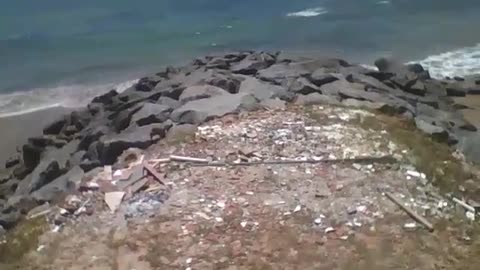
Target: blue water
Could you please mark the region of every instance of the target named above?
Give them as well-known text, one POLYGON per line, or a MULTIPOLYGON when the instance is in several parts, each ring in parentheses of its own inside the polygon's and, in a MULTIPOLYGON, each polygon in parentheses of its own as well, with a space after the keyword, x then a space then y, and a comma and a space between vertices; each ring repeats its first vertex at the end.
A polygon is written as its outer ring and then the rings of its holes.
POLYGON ((388 1, 366 0, 246 0, 239 1, 225 0, 87 0, 77 1, 55 0, 16 0, 0 3, 0 114, 13 113, 53 104, 73 103, 118 83, 136 78, 142 74, 152 72, 167 64, 178 64, 204 54, 227 50, 246 49, 282 50, 307 54, 337 55, 355 62, 369 64, 378 56, 391 55, 406 61, 424 59, 433 55, 427 62, 437 68, 439 75, 443 70, 454 73, 457 67, 462 73, 480 71, 479 48, 480 0, 392 0, 388 1), (452 55, 444 53, 455 50, 461 50, 452 55))

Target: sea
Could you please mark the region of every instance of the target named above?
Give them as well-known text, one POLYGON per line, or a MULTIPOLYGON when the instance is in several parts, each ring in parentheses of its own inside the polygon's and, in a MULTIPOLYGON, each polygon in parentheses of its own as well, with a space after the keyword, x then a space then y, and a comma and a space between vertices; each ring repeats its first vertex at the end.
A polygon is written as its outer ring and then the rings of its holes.
POLYGON ((333 56, 344 58, 350 62, 371 65, 377 57, 388 56, 407 62, 418 62, 429 68, 432 75, 436 77, 480 73, 480 0, 240 0, 80 0, 13 0, 0 3, 0 117, 21 114, 55 106, 76 107, 84 105, 94 96, 115 88, 120 91, 129 87, 142 75, 152 73, 167 65, 184 64, 194 57, 226 51, 251 49, 274 51, 279 50, 294 54, 333 56))

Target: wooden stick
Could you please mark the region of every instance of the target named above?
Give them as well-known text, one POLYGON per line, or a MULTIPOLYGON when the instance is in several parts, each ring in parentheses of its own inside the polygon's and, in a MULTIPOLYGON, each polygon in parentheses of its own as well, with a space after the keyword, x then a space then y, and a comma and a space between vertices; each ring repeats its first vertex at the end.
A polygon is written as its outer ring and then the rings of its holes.
POLYGON ((476 212, 474 207, 473 207, 469 205, 465 202, 457 198, 453 197, 452 196, 452 200, 458 204, 463 207, 467 210, 473 213, 475 213, 476 212))
POLYGON ((147 172, 147 175, 150 175, 154 177, 156 181, 163 185, 165 185, 165 183, 161 180, 162 178, 155 169, 150 166, 146 164, 144 164, 144 168, 143 170, 147 172))
POLYGON ((216 167, 231 166, 242 166, 265 165, 279 165, 302 164, 330 163, 384 163, 384 164, 397 162, 394 158, 390 156, 385 156, 383 157, 372 157, 344 159, 330 159, 316 160, 312 159, 302 160, 282 160, 264 161, 242 162, 231 163, 227 162, 214 162, 203 164, 193 164, 193 166, 212 166, 216 167))
POLYGON ((394 197, 391 193, 387 192, 385 192, 385 196, 388 198, 398 206, 404 211, 412 218, 416 221, 424 225, 430 232, 434 232, 434 228, 432 224, 423 217, 418 214, 411 209, 404 205, 401 201, 394 197))
POLYGON ((209 161, 209 160, 201 158, 188 157, 182 156, 171 155, 170 158, 171 161, 184 162, 202 163, 208 163, 209 161))

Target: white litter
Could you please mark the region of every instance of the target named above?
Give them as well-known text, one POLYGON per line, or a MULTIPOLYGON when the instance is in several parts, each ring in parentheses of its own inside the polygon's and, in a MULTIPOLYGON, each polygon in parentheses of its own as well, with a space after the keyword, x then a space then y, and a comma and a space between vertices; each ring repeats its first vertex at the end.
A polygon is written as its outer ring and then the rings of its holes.
POLYGON ((293 212, 296 213, 300 211, 301 211, 301 206, 299 205, 297 205, 294 210, 293 212))

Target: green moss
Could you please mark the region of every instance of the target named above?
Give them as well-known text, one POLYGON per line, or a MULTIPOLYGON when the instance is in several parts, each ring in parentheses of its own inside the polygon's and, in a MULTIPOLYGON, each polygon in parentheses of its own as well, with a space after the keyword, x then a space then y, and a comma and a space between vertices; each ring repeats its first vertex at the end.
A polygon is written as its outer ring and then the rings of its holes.
POLYGON ((5 239, 0 245, 0 266, 2 262, 3 263, 14 265, 18 264, 26 253, 36 248, 37 249, 39 236, 48 228, 48 224, 44 218, 38 218, 36 219, 28 220, 20 223, 13 229, 6 234, 5 239))

